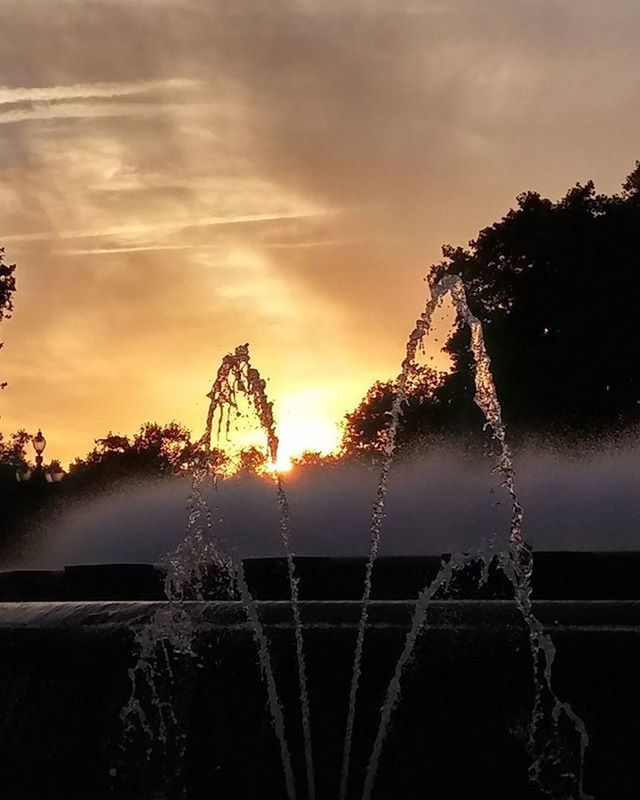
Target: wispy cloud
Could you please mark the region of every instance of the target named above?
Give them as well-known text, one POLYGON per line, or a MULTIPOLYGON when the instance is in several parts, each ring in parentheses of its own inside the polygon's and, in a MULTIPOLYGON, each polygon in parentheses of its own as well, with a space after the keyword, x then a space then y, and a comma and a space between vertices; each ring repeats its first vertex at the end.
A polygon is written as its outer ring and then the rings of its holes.
POLYGON ((59 85, 43 87, 15 87, 0 86, 0 105, 23 103, 52 102, 97 98, 112 98, 129 96, 161 91, 177 91, 194 90, 201 86, 200 82, 194 80, 182 78, 141 81, 121 83, 100 82, 92 83, 81 83, 69 85, 59 85))
MULTIPOLYGON (((254 214, 227 216, 215 216, 197 219, 189 219, 146 223, 135 225, 108 227, 94 230, 83 230, 27 233, 3 235, 2 242, 48 241, 62 239, 76 239, 116 237, 126 235, 141 235, 172 232, 201 227, 243 225, 255 223, 316 218, 329 216, 337 212, 321 210, 312 211, 254 214)), ((155 246, 146 249, 164 249, 155 246)))
POLYGON ((91 256, 140 253, 168 251, 211 250, 225 250, 228 248, 224 245, 200 244, 148 244, 150 245, 115 247, 66 249, 56 251, 58 255, 67 256, 91 256))
MULTIPOLYGON (((224 251, 228 250, 228 244, 187 243, 182 244, 152 244, 136 246, 89 248, 77 248, 60 250, 56 251, 58 255, 71 256, 87 256, 172 251, 207 250, 217 250, 224 251)), ((320 240, 289 242, 260 242, 260 248, 268 250, 273 249, 291 250, 312 248, 339 247, 352 247, 363 243, 363 240, 355 239, 326 239, 320 240)), ((377 241, 388 241, 387 237, 377 241)), ((368 244, 373 240, 367 239, 368 244)))
POLYGON ((133 103, 96 103, 89 101, 76 103, 46 103, 0 111, 0 125, 19 123, 27 121, 48 120, 95 119, 104 118, 153 117, 163 114, 185 116, 194 111, 216 107, 211 103, 169 103, 165 102, 133 103))

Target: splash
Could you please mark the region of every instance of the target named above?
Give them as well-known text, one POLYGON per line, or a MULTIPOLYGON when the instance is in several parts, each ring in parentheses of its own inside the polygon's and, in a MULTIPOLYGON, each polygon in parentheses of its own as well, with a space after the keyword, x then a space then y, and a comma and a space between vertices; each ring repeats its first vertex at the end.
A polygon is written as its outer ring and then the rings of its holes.
MULTIPOLYGON (((233 354, 225 355, 209 395, 210 402, 205 431, 200 443, 205 452, 210 452, 215 416, 219 412, 217 431, 219 437, 223 429, 228 436, 232 414, 239 414, 238 397, 243 394, 252 400, 261 426, 266 434, 269 459, 274 468, 271 474, 275 483, 280 516, 280 533, 285 552, 290 590, 290 601, 293 618, 306 771, 308 796, 310 800, 315 800, 315 784, 312 749, 310 709, 299 598, 299 581, 296 575, 294 556, 291 545, 290 511, 283 478, 276 466, 278 462, 278 440, 273 412, 273 405, 266 394, 266 382, 260 375, 259 371, 251 365, 248 344, 237 346, 233 354)), ((266 668, 268 657, 267 641, 259 621, 256 605, 247 588, 241 559, 237 558, 235 562, 241 596, 258 641, 262 665, 266 668)), ((274 677, 269 669, 269 687, 276 700, 274 677)), ((285 771, 291 771, 290 759, 285 771)), ((283 738, 285 722, 281 722, 283 738)))
POLYGON ((485 575, 491 562, 496 560, 513 585, 516 603, 527 626, 533 666, 534 698, 528 738, 528 752, 531 759, 530 778, 552 797, 588 799, 583 787, 583 767, 588 738, 584 724, 567 703, 556 696, 550 683, 555 651, 552 640, 534 614, 531 597, 532 554, 523 534, 523 511, 517 495, 512 456, 507 442, 500 406, 492 376, 490 359, 485 346, 482 325, 469 309, 464 286, 459 276, 446 276, 432 287, 431 297, 409 338, 401 373, 397 380, 385 455, 371 527, 371 545, 363 598, 363 606, 354 663, 341 783, 341 799, 346 796, 350 751, 365 629, 371 592, 371 577, 373 564, 378 553, 389 469, 392 461, 406 382, 414 370, 417 347, 431 328, 433 314, 445 295, 450 294, 459 318, 469 328, 474 365, 475 401, 485 416, 486 424, 498 446, 498 470, 511 501, 511 514, 508 543, 505 549, 490 541, 476 551, 456 555, 444 564, 435 579, 421 591, 415 607, 411 625, 387 691, 365 777, 362 800, 370 800, 384 743, 389 730, 392 714, 400 698, 402 674, 411 660, 419 632, 426 622, 429 604, 437 592, 446 590, 454 573, 475 561, 481 561, 485 575), (567 723, 580 743, 577 770, 566 763, 562 724, 567 723))
MULTIPOLYGON (((195 627, 189 602, 238 595, 254 634, 260 667, 266 683, 269 708, 281 755, 288 800, 296 799, 295 779, 286 734, 283 708, 278 693, 266 634, 260 618, 257 605, 248 587, 242 560, 234 548, 226 552, 217 536, 212 513, 203 493, 204 483, 213 478, 214 489, 218 482, 216 451, 212 446, 216 419, 215 438, 229 434, 233 415, 239 415, 239 396, 244 394, 253 402, 258 419, 267 436, 268 451, 272 464, 277 463, 278 445, 272 405, 266 394, 266 383, 250 362, 248 345, 244 344, 224 357, 208 396, 210 401, 204 433, 195 448, 192 463, 192 488, 187 502, 189 513, 185 536, 176 549, 165 557, 165 592, 169 601, 169 609, 157 611, 150 622, 136 633, 138 660, 130 671, 131 697, 121 713, 127 735, 142 727, 149 741, 147 756, 156 740, 163 746, 176 735, 179 725, 173 702, 163 699, 158 687, 159 676, 168 671, 172 686, 171 652, 195 656, 192 646, 195 627), (147 711, 141 698, 144 694, 153 712, 147 711)), ((297 578, 291 545, 290 514, 284 483, 278 470, 271 473, 275 482, 280 516, 280 532, 286 555, 290 588, 290 597, 294 626, 309 800, 315 799, 310 716, 297 578)))
MULTIPOLYGON (((365 638, 372 593, 373 568, 378 555, 385 516, 389 480, 408 382, 417 373, 416 354, 432 324, 433 314, 445 296, 451 295, 459 320, 469 327, 474 364, 475 402, 482 411, 498 452, 497 470, 511 502, 508 534, 444 561, 436 578, 421 591, 415 606, 411 624, 386 694, 366 771, 362 799, 370 800, 394 711, 401 697, 403 675, 411 662, 418 637, 426 623, 431 601, 448 590, 455 573, 478 561, 485 578, 492 563, 497 563, 513 585, 516 603, 527 629, 532 662, 534 696, 526 748, 530 757, 530 778, 555 800, 588 800, 583 788, 583 767, 588 738, 583 721, 552 691, 551 676, 555 655, 554 644, 534 612, 531 595, 532 553, 523 534, 523 513, 516 489, 515 475, 480 321, 470 312, 461 278, 448 275, 432 287, 432 294, 408 339, 383 442, 383 461, 369 528, 369 548, 350 686, 339 789, 340 800, 346 800, 365 638), (578 761, 565 747, 569 737, 577 741, 578 761)), ((238 416, 240 395, 248 397, 266 434, 269 460, 277 465, 278 447, 272 404, 266 395, 266 383, 250 362, 248 345, 242 345, 224 358, 208 395, 210 402, 204 434, 195 448, 187 530, 182 543, 166 558, 168 608, 157 612, 151 625, 137 633, 139 660, 130 673, 133 694, 121 717, 132 727, 133 722, 164 747, 174 739, 180 743, 180 719, 156 682, 163 667, 172 683, 172 665, 177 658, 191 658, 196 619, 189 601, 224 596, 240 598, 255 639, 275 734, 279 743, 288 800, 296 800, 295 780, 286 736, 284 713, 277 689, 268 642, 256 602, 247 585, 242 559, 232 545, 225 550, 217 536, 214 517, 202 490, 210 477, 217 486, 214 440, 229 434, 234 414, 238 416), (144 684, 148 709, 140 701, 140 687, 144 684)), ((297 575, 291 543, 290 509, 282 476, 276 468, 272 473, 278 499, 280 536, 285 549, 295 641, 308 799, 315 799, 310 712, 297 575)))
POLYGON ((406 343, 405 356, 401 365, 401 371, 396 380, 389 424, 383 434, 383 462, 371 519, 369 553, 365 570, 364 588, 361 603, 361 612, 354 656, 345 734, 339 796, 341 800, 346 800, 358 694, 361 675, 365 634, 371 598, 373 567, 379 551, 381 535, 384 520, 389 476, 395 452, 397 436, 402 415, 402 407, 406 397, 406 388, 409 381, 416 372, 416 357, 419 347, 430 329, 433 314, 440 302, 445 291, 444 287, 440 292, 434 291, 422 315, 411 332, 406 343))

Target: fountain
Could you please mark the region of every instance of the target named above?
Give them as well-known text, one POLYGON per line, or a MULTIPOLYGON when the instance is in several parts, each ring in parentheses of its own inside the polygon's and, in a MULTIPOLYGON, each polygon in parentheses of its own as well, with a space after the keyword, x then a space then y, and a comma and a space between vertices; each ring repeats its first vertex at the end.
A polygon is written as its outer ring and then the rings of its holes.
POLYGON ((85 797, 145 800, 209 796, 335 800, 436 796, 480 795, 588 800, 585 784, 596 783, 601 797, 630 798, 636 787, 628 769, 619 770, 619 753, 628 751, 603 707, 616 707, 631 735, 637 727, 637 700, 628 698, 640 654, 636 641, 640 620, 636 604, 572 596, 567 603, 557 573, 561 558, 549 569, 543 556, 534 556, 523 534, 523 514, 480 321, 470 312, 461 279, 448 275, 436 285, 408 340, 385 437, 384 456, 371 515, 367 558, 331 562, 294 557, 296 536, 283 477, 275 469, 272 476, 283 559, 250 561, 218 533, 215 510, 217 478, 212 461, 213 433, 228 430, 241 394, 247 394, 267 437, 269 459, 276 464, 278 444, 272 406, 245 344, 224 358, 212 388, 204 434, 198 443, 185 537, 151 576, 146 600, 73 599, 73 569, 39 578, 40 603, 4 603, 0 608, 0 634, 10 654, 0 675, 0 700, 8 710, 0 737, 0 777, 10 797, 85 797), (448 557, 403 560, 380 557, 391 472, 406 383, 416 368, 416 352, 430 328, 434 312, 447 294, 471 335, 477 401, 498 451, 497 470, 510 504, 509 525, 505 532, 448 557), (16 766, 25 747, 47 766, 30 777, 16 766), (603 699, 592 697, 595 671, 618 680, 603 699), (94 712, 97 746, 89 747, 83 702, 94 712), (70 725, 57 734, 71 746, 52 746, 65 707, 70 725), (540 565, 545 595, 532 599, 540 565), (596 749, 587 734, 590 720, 596 720, 596 749), (612 650, 593 649, 592 641, 609 641, 612 650), (27 698, 36 685, 38 710, 27 698), (158 586, 163 579, 166 598, 161 601, 158 586))

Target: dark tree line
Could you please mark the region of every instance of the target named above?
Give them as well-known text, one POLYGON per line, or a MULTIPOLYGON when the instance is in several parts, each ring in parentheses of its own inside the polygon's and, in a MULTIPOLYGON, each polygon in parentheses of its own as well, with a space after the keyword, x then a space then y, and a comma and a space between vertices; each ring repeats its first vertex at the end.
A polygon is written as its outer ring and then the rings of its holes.
MULTIPOLYGON (((443 260, 431 269, 429 280, 431 287, 446 274, 459 274, 465 283, 470 309, 482 321, 504 418, 512 438, 518 441, 531 436, 576 439, 623 433, 640 423, 640 338, 638 304, 640 296, 640 161, 617 195, 598 194, 592 181, 574 186, 556 203, 531 191, 518 196, 516 206, 499 221, 483 230, 467 247, 443 247, 443 260)), ((424 380, 411 387, 400 436, 401 443, 441 435, 444 427, 456 435, 470 436, 481 427, 481 417, 474 405, 468 329, 458 324, 444 347, 454 361, 451 373, 438 379, 424 372, 424 380)), ((377 449, 385 421, 384 413, 391 408, 391 384, 375 384, 356 410, 347 416, 343 444, 346 453, 377 449)))
MULTIPOLYGON (((33 461, 32 434, 22 430, 0 440, 0 557, 6 560, 24 553, 41 523, 49 524, 75 502, 101 494, 108 494, 142 482, 159 481, 182 476, 190 476, 194 467, 201 464, 202 452, 188 430, 177 422, 165 424, 146 423, 131 437, 110 432, 102 438, 96 440, 91 451, 84 458, 76 458, 59 484, 51 479, 51 473, 61 467, 54 461, 45 464, 39 472, 33 461)), ((261 473, 267 461, 264 451, 256 446, 242 448, 236 455, 234 467, 240 475, 261 473)), ((214 447, 207 460, 210 469, 218 474, 224 473, 230 465, 229 455, 214 447)))
POLYGON ((196 446, 191 440, 191 433, 176 421, 168 424, 146 423, 131 437, 109 432, 105 437, 95 440, 95 447, 83 458, 77 458, 70 467, 65 483, 73 486, 77 491, 89 490, 93 491, 102 487, 113 488, 123 483, 139 480, 160 479, 186 473, 196 454, 196 446))
MULTIPOLYGON (((4 248, 0 247, 0 323, 4 319, 9 317, 13 308, 12 301, 12 297, 15 290, 15 265, 8 265, 4 263, 4 248)), ((6 384, 0 380, 0 388, 4 388, 6 384)), ((0 349, 4 346, 0 340, 0 349)))
POLYGON ((46 463, 41 471, 33 463, 32 435, 24 431, 19 431, 5 439, 0 438, 0 502, 3 512, 0 516, 0 554, 6 557, 19 553, 28 543, 28 534, 43 520, 49 521, 71 503, 90 495, 107 492, 144 480, 159 480, 186 472, 194 457, 195 448, 186 429, 176 422, 165 425, 146 422, 132 438, 111 433, 95 442, 95 447, 83 458, 78 458, 70 467, 68 473, 60 483, 51 480, 51 473, 61 468, 57 462, 46 463))
MULTIPOLYGON (((446 407, 438 398, 446 382, 446 375, 422 366, 410 378, 405 388, 407 401, 403 408, 402 423, 398 433, 397 444, 399 448, 434 440, 449 433, 449 417, 446 407)), ((378 381, 371 387, 358 407, 346 415, 342 443, 342 449, 345 456, 365 456, 382 452, 389 423, 394 397, 393 381, 378 381)))

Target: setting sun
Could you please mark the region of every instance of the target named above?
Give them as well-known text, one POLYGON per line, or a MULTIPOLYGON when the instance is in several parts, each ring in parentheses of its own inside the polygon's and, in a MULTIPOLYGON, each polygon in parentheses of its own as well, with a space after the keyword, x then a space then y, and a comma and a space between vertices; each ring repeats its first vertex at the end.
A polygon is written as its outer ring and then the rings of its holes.
POLYGON ((275 464, 270 464, 270 471, 276 473, 285 473, 291 471, 293 466, 291 460, 286 457, 279 457, 275 464))

